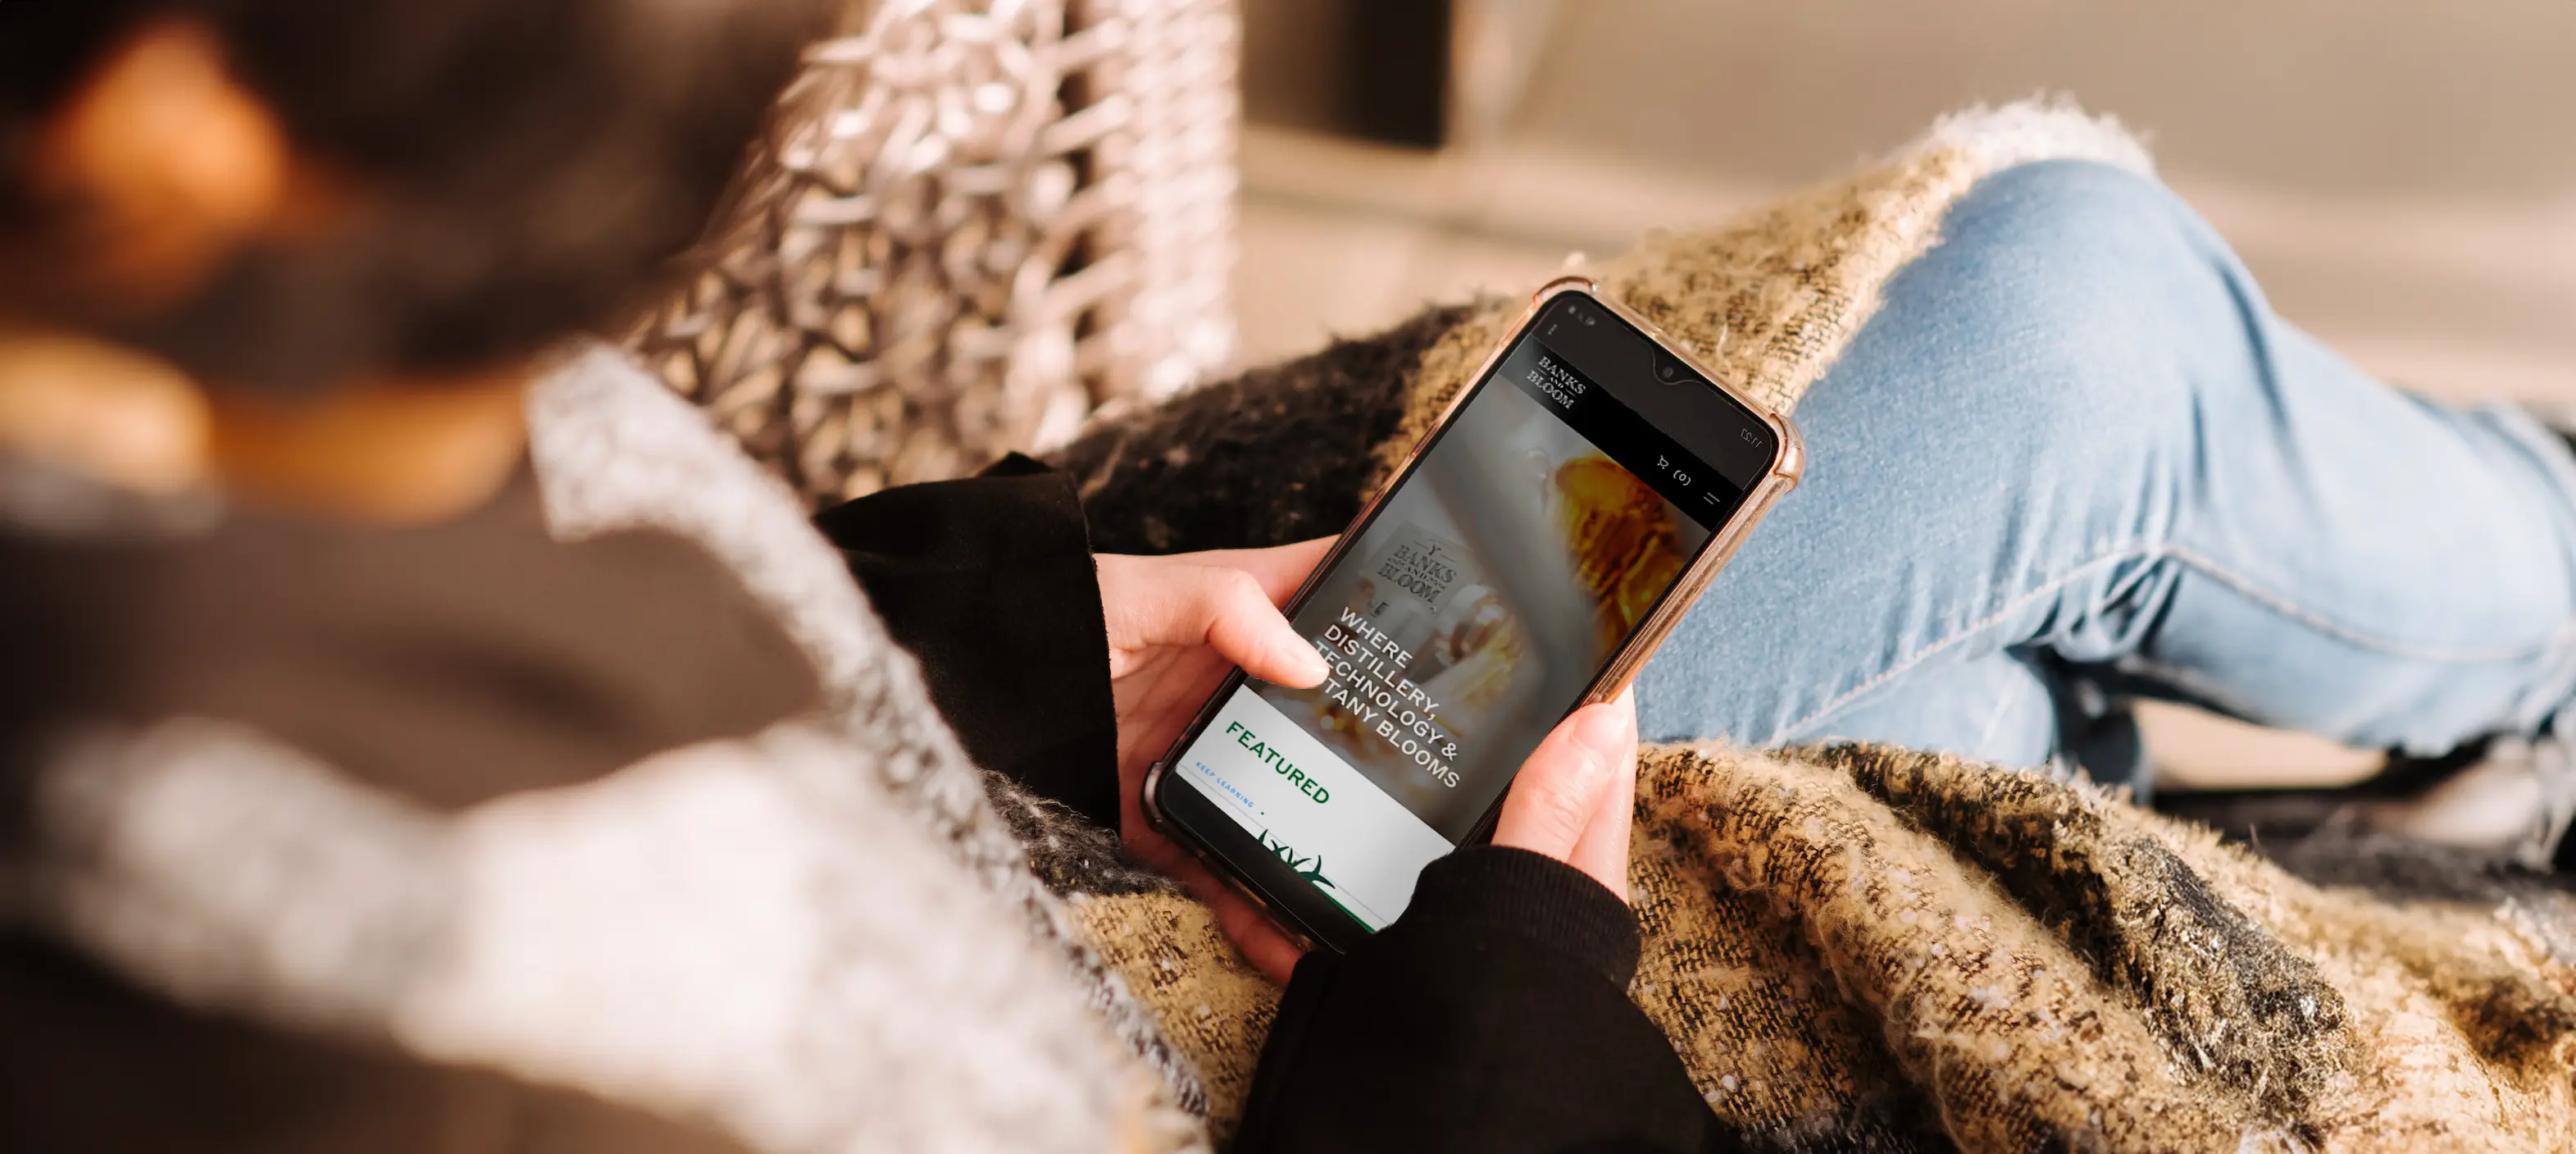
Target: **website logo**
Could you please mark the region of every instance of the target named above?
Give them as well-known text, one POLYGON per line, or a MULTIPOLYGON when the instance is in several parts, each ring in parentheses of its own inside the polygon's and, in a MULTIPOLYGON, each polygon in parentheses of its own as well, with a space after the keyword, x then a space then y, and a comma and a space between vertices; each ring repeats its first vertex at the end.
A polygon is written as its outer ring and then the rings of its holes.
POLYGON ((1319 886, 1337 888, 1322 871, 1320 854, 1310 857, 1301 858, 1293 849, 1273 837, 1266 829, 1257 834, 1259 845, 1306 881, 1319 886))

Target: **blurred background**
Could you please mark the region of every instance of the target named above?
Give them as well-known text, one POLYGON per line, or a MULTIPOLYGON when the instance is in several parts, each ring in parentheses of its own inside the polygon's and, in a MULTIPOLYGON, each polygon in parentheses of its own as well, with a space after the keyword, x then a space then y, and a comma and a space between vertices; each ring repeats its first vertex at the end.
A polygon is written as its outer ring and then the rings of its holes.
MULTIPOLYGON (((2576 4, 2563 0, 2173 0, 2120 4, 1998 0, 1244 0, 1241 80, 1245 111, 1235 297, 1241 360, 1269 360, 1400 319, 1428 301, 1530 289, 1575 252, 1610 255, 1646 229, 1705 223, 1898 146, 1948 109, 2061 91, 2147 135, 2170 182, 2210 217, 2253 266, 2282 312, 2385 378, 2447 397, 2576 402, 2576 4)), ((2359 778, 2378 756, 2160 708, 2146 719, 2151 748, 2183 782, 2220 773, 2302 784, 2359 778)))

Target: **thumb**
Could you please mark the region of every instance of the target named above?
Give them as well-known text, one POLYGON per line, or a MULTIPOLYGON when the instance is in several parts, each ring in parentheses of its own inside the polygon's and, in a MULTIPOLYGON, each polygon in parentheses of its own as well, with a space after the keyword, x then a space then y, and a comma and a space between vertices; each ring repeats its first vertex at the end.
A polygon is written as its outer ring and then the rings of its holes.
POLYGON ((1292 686, 1308 686, 1321 681, 1328 671, 1323 659, 1298 634, 1270 599, 1259 580, 1241 569, 1176 561, 1160 561, 1149 594, 1124 607, 1113 607, 1109 630, 1113 643, 1134 647, 1208 647, 1257 678, 1292 686))
POLYGON ((1611 866, 1575 852, 1600 809, 1618 792, 1613 787, 1617 774, 1632 772, 1635 725, 1633 704, 1624 695, 1618 700, 1584 707, 1558 726, 1530 757, 1514 781, 1495 828, 1494 843, 1532 851, 1579 867, 1616 892, 1624 892, 1624 853, 1612 878, 1599 876, 1611 866))

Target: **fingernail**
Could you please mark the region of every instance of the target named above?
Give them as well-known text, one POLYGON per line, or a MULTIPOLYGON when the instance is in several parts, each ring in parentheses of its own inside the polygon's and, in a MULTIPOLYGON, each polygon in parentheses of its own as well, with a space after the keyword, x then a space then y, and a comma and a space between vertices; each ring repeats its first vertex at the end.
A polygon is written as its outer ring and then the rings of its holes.
POLYGON ((1620 754, 1628 735, 1631 714, 1626 710, 1604 705, 1588 706, 1578 717, 1573 735, 1578 743, 1599 755, 1600 762, 1605 765, 1620 754))
POLYGON ((1315 650, 1301 643, 1296 648, 1292 664, 1300 671, 1303 682, 1307 684, 1320 683, 1330 674, 1330 667, 1315 650))

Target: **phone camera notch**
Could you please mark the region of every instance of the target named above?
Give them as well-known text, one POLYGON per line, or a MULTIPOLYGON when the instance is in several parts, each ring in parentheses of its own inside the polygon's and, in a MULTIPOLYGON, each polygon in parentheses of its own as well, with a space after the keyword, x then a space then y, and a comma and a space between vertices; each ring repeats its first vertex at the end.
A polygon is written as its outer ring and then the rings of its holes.
POLYGON ((1677 357, 1668 351, 1658 348, 1655 354, 1655 376, 1662 384, 1673 385, 1696 379, 1696 375, 1677 357))

